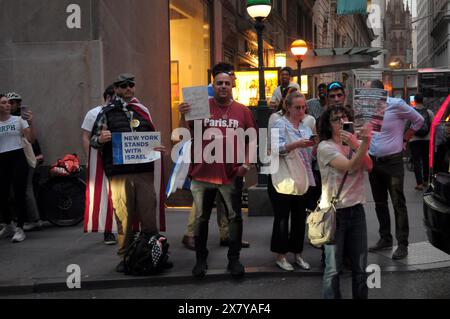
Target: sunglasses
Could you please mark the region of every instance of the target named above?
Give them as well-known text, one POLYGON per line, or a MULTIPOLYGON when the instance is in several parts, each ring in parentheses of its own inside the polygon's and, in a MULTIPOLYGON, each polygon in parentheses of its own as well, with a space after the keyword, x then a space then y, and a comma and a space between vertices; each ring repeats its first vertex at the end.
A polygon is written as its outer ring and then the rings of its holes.
POLYGON ((328 86, 328 90, 330 91, 336 89, 344 89, 344 88, 341 84, 336 82, 337 83, 332 83, 328 86))
POLYGON ((133 82, 126 82, 121 84, 118 86, 122 89, 127 89, 129 86, 129 88, 133 88, 135 87, 135 83, 133 82))
POLYGON ((336 97, 341 98, 345 95, 341 93, 337 93, 339 94, 330 94, 329 97, 331 99, 335 99, 336 97))
POLYGON ((340 116, 336 117, 332 118, 331 117, 330 122, 335 123, 337 123, 341 121, 341 120, 345 120, 343 121, 347 120, 347 116, 340 116))

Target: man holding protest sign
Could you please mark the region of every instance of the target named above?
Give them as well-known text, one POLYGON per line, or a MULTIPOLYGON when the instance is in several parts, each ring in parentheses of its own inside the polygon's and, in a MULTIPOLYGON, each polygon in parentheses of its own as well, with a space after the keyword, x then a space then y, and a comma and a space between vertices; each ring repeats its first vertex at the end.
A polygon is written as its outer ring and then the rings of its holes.
MULTIPOLYGON (((252 156, 249 145, 255 145, 255 155, 257 134, 255 121, 250 110, 232 99, 232 77, 227 73, 220 73, 215 75, 213 87, 214 91, 214 98, 209 100, 210 112, 210 117, 206 119, 188 122, 187 126, 193 129, 202 131, 201 136, 211 136, 208 140, 194 142, 200 143, 201 154, 195 151, 194 157, 202 157, 191 165, 190 175, 192 179, 191 189, 196 209, 195 243, 196 257, 196 264, 192 271, 194 277, 201 278, 206 275, 208 253, 207 246, 209 221, 217 191, 221 194, 225 204, 229 222, 229 247, 228 256, 229 262, 228 267, 233 277, 241 277, 245 272, 244 266, 239 262, 242 242, 243 225, 241 207, 240 187, 236 186, 235 181, 241 177, 245 176, 251 168, 249 164, 254 162, 252 156), (247 132, 253 130, 254 136, 245 145, 241 145, 236 137, 240 130, 247 132), (239 162, 238 157, 244 153, 243 162, 239 162), (229 156, 230 147, 233 151, 234 156, 229 156), (207 154, 210 149, 212 154, 207 154), (245 150, 239 147, 244 146, 245 150)), ((187 103, 181 103, 179 112, 184 116, 190 113, 192 106, 187 103)))
MULTIPOLYGON (((156 161, 160 156, 155 156, 155 152, 164 152, 165 148, 159 143, 153 143, 158 139, 159 133, 150 133, 156 131, 149 112, 135 97, 135 77, 130 74, 121 74, 114 83, 116 96, 107 107, 103 109, 96 121, 91 139, 91 146, 98 151, 102 161, 93 164, 97 167, 101 165, 109 181, 111 198, 115 216, 117 223, 119 250, 118 255, 123 257, 128 247, 134 240, 133 228, 138 220, 142 232, 151 233, 157 233, 159 228, 165 230, 163 210, 158 211, 158 206, 163 209, 164 205, 162 198, 158 196, 161 174, 160 175, 161 165, 156 161), (152 154, 147 154, 149 145, 153 150, 152 154), (156 224, 159 216, 160 225, 156 224)), ((89 210, 85 219, 85 231, 110 231, 114 228, 111 210, 107 212, 105 216, 99 218, 89 210), (106 219, 106 225, 97 226, 98 224, 106 219)), ((124 272, 123 261, 115 268, 119 272, 124 272)), ((95 195, 87 193, 88 204, 92 206, 90 197, 95 195)), ((94 198, 94 209, 98 200, 94 198)))

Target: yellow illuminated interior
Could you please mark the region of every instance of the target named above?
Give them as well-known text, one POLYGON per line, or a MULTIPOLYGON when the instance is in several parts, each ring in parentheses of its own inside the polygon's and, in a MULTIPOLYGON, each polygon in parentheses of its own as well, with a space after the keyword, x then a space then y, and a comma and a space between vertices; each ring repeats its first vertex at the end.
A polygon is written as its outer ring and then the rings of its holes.
MULTIPOLYGON (((255 71, 243 71, 235 72, 237 80, 236 81, 236 87, 234 91, 234 99, 240 103, 247 106, 257 106, 259 98, 259 74, 257 70, 255 71)), ((274 91, 278 85, 278 70, 273 70, 271 71, 265 71, 266 95, 266 99, 268 100, 271 98, 274 91)))
MULTIPOLYGON (((241 71, 235 72, 237 78, 236 83, 236 87, 233 92, 234 99, 240 103, 247 106, 254 107, 258 105, 259 95, 259 74, 257 70, 253 71, 241 71)), ((278 85, 278 70, 265 70, 266 96, 266 100, 269 101, 278 85)), ((308 93, 308 76, 302 76, 302 84, 301 89, 304 94, 308 93)), ((293 82, 297 81, 295 77, 293 82)))

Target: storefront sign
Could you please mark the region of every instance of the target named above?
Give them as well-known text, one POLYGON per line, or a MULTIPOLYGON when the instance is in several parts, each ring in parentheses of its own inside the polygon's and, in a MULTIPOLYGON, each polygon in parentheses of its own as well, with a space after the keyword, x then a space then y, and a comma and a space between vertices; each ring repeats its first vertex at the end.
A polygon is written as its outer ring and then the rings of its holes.
POLYGON ((140 164, 153 162, 161 158, 161 152, 154 152, 154 148, 161 145, 161 132, 134 132, 132 133, 113 133, 112 139, 113 149, 113 164, 117 165, 140 164))

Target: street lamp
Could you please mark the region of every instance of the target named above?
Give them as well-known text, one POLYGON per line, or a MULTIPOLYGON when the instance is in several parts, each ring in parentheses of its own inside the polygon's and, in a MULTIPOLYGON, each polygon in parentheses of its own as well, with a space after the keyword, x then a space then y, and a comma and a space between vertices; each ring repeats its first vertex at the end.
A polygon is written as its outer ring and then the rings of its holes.
POLYGON ((293 42, 291 46, 291 50, 292 54, 296 57, 297 67, 298 82, 301 88, 302 82, 301 78, 302 74, 302 67, 303 57, 307 54, 308 50, 308 48, 307 43, 303 40, 300 39, 293 42))
MULTIPOLYGON (((270 112, 266 99, 264 66, 263 43, 264 20, 269 16, 272 10, 271 0, 247 0, 247 11, 249 15, 255 22, 255 28, 257 32, 258 52, 259 86, 259 97, 258 106, 255 111, 256 112, 255 117, 258 124, 259 128, 263 129, 268 127, 269 116, 270 112)), ((261 174, 261 169, 260 167, 258 177, 258 185, 248 189, 248 199, 249 215, 252 216, 255 214, 269 215, 272 213, 270 209, 270 202, 267 193, 267 185, 268 179, 266 175, 261 174)), ((259 143, 259 147, 266 150, 264 143, 260 139, 259 143)))
MULTIPOLYGON (((258 108, 267 108, 267 103, 265 93, 265 81, 264 66, 263 43, 263 39, 264 21, 270 14, 272 9, 271 0, 247 0, 247 11, 250 17, 255 20, 255 28, 257 32, 258 46, 259 89, 259 97, 258 108)), ((265 122, 260 111, 263 110, 258 110, 258 122, 261 121, 263 122, 259 123, 260 127, 267 127, 267 122, 265 125, 261 126, 265 122)))

